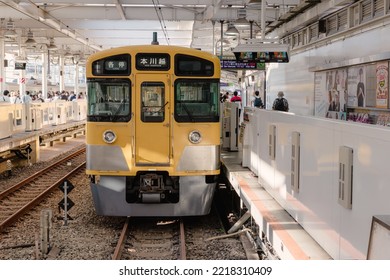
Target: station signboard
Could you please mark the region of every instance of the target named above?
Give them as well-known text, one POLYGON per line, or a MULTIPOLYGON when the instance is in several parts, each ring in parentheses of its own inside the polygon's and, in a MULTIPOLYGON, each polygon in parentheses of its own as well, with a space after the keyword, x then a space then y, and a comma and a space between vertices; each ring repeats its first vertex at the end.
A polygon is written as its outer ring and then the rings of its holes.
POLYGON ((222 60, 224 59, 220 60, 221 64, 221 69, 234 69, 241 70, 239 69, 254 70, 265 70, 265 65, 263 62, 251 60, 243 60, 239 61, 235 60, 222 60))

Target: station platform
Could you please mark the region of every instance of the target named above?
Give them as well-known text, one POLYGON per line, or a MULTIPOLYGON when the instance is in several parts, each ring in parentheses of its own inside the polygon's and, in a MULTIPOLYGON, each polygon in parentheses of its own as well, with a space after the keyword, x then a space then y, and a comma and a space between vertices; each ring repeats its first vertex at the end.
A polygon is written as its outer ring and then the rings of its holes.
POLYGON ((11 137, 0 139, 0 153, 6 152, 19 149, 23 150, 26 145, 29 145, 31 148, 31 152, 30 157, 31 163, 39 162, 44 155, 42 147, 49 146, 54 146, 54 143, 64 143, 70 138, 76 138, 76 135, 80 134, 85 135, 85 121, 72 121, 67 123, 53 126, 51 125, 45 126, 38 130, 26 131, 17 131, 13 133, 11 137))
POLYGON ((241 153, 237 151, 230 152, 228 151, 221 151, 222 170, 223 172, 241 200, 250 213, 252 218, 259 227, 260 231, 263 233, 278 257, 283 260, 328 260, 332 259, 330 255, 296 222, 279 203, 275 201, 259 183, 257 178, 248 168, 242 167, 241 162, 242 162, 241 153))

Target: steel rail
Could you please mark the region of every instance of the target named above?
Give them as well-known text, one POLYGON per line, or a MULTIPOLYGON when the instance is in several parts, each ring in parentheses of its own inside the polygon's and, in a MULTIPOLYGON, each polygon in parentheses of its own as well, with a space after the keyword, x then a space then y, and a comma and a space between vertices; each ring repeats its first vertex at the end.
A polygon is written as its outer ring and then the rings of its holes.
MULTIPOLYGON (((4 230, 7 227, 14 223, 22 216, 31 209, 37 205, 51 192, 57 187, 66 179, 85 167, 86 161, 83 162, 64 175, 55 182, 49 186, 45 188, 45 190, 40 193, 33 199, 27 203, 4 220, 0 222, 0 232, 4 230)), ((44 174, 48 170, 54 166, 57 166, 67 160, 81 154, 86 149, 82 149, 63 159, 59 161, 41 171, 34 174, 11 188, 12 191, 7 190, 2 193, 1 199, 5 198, 14 191, 18 190, 26 184, 31 183, 35 179, 44 174)))
POLYGON ((79 150, 51 165, 46 167, 43 169, 24 179, 20 182, 5 190, 1 192, 0 193, 0 200, 3 199, 20 188, 29 183, 33 181, 38 177, 43 175, 54 167, 59 165, 66 161, 75 157, 85 152, 87 148, 83 148, 79 150))
POLYGON ((125 243, 128 235, 129 229, 130 217, 127 217, 123 228, 121 233, 116 247, 114 253, 112 257, 112 260, 120 260, 121 258, 122 252, 124 248, 125 243))

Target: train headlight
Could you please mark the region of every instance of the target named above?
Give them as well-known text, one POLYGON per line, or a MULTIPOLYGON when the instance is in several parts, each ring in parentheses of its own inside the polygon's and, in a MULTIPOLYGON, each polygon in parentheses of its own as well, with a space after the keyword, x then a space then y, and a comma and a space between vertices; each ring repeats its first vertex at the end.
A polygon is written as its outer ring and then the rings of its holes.
POLYGON ((189 137, 188 138, 191 143, 196 144, 200 143, 202 139, 201 133, 199 131, 195 130, 189 133, 189 137))
POLYGON ((116 140, 116 135, 113 131, 109 130, 108 130, 103 133, 103 138, 104 142, 111 144, 112 143, 116 140))

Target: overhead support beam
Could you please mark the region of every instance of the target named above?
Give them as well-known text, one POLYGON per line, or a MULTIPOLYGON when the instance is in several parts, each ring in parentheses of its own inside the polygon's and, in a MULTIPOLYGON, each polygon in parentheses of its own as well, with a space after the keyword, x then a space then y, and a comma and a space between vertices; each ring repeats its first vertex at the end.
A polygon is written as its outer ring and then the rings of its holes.
POLYGON ((127 20, 125 13, 125 12, 122 5, 119 0, 113 0, 114 4, 115 4, 118 11, 120 15, 122 20, 127 20))
MULTIPOLYGON (((29 2, 23 2, 23 6, 19 5, 20 1, 5 0, 1 0, 0 2, 9 7, 36 20, 40 18, 46 18, 46 11, 43 10, 29 2)), ((4 11, 6 11, 3 7, 4 11)))
POLYGON ((42 23, 50 28, 59 32, 93 49, 98 51, 102 49, 101 47, 94 45, 90 44, 89 41, 76 35, 75 31, 70 31, 68 27, 63 28, 61 21, 53 17, 43 9, 28 2, 21 2, 23 6, 11 0, 1 0, 0 2, 32 19, 42 23))

